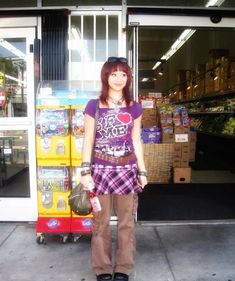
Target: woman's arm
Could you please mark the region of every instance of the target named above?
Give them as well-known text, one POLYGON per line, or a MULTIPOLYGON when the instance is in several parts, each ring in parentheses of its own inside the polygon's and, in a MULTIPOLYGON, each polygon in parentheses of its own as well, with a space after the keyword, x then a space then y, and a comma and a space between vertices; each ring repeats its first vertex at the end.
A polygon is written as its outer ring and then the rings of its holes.
MULTIPOLYGON (((83 141, 82 154, 82 162, 84 163, 88 163, 93 164, 91 163, 92 159, 93 147, 94 142, 95 126, 95 119, 89 115, 87 114, 85 114, 84 119, 84 128, 85 132, 83 141)), ((89 174, 81 176, 81 183, 86 187, 87 187, 91 184, 90 183, 94 185, 93 178, 92 180, 91 174, 89 174)), ((89 169, 90 168, 85 167, 81 169, 84 171, 85 171, 89 169)))
MULTIPOLYGON (((146 172, 146 171, 143 154, 143 148, 141 138, 141 124, 142 114, 141 116, 134 120, 134 125, 132 131, 132 139, 136 157, 137 157, 137 162, 138 170, 141 171, 146 172)), ((147 182, 147 177, 144 175, 140 175, 139 178, 140 183, 143 189, 147 182)))
POLYGON ((87 114, 85 114, 84 119, 84 128, 85 132, 84 137, 82 151, 82 161, 85 162, 91 162, 92 155, 93 149, 94 139, 94 135, 95 127, 94 129, 95 123, 95 119, 87 114))

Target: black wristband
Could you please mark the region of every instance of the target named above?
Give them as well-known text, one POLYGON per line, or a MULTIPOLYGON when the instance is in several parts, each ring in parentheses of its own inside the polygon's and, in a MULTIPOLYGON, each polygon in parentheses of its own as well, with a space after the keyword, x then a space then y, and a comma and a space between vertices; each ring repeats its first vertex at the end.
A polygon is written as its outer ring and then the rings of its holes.
POLYGON ((86 175, 91 174, 91 171, 89 170, 83 170, 85 171, 81 171, 81 176, 85 176, 86 175))
POLYGON ((91 167, 91 163, 89 162, 82 162, 81 165, 81 167, 86 167, 90 168, 91 167))

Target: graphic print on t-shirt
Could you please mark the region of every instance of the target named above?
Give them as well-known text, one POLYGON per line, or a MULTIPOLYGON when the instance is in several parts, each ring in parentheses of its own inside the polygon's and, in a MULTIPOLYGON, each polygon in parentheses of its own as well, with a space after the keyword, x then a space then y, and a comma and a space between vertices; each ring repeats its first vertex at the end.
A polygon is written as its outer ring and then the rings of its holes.
POLYGON ((126 112, 120 112, 116 113, 112 111, 108 111, 101 115, 99 117, 97 121, 97 126, 96 141, 95 150, 104 153, 115 156, 122 156, 129 153, 131 151, 130 142, 130 131, 133 125, 133 119, 130 113, 126 112))

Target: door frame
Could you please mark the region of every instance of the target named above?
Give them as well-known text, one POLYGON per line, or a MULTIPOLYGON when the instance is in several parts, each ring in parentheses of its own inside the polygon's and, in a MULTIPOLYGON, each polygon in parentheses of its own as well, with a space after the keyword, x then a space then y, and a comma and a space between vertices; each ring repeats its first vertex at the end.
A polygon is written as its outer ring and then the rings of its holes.
POLYGON ((37 200, 36 177, 36 163, 35 140, 35 108, 34 73, 34 54, 30 50, 30 46, 34 44, 34 40, 36 36, 36 27, 2 27, 0 20, 0 35, 4 38, 26 38, 26 60, 27 82, 27 117, 4 117, 0 118, 0 124, 1 130, 26 130, 28 134, 29 179, 30 191, 30 197, 19 198, 17 197, 0 197, 0 221, 35 221, 37 218, 37 200))

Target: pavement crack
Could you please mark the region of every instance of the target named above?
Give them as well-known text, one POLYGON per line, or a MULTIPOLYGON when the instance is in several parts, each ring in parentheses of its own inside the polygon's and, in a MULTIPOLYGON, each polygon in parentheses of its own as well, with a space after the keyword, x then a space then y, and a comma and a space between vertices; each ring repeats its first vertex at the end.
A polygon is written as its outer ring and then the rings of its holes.
POLYGON ((170 261, 167 255, 166 250, 164 246, 164 244, 159 233, 156 226, 155 228, 154 226, 154 231, 159 241, 160 247, 163 250, 164 256, 166 260, 170 271, 174 281, 176 281, 176 278, 173 271, 170 261))
POLYGON ((17 228, 17 224, 8 234, 5 238, 5 239, 2 240, 0 244, 0 247, 4 244, 16 229, 17 228))

